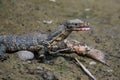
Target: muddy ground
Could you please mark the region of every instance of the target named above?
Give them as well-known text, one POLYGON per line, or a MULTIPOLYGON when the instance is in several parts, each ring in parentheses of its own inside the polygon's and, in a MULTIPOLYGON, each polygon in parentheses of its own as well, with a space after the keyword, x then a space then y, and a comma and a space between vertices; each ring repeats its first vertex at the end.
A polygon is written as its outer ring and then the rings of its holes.
MULTIPOLYGON (((90 79, 74 61, 74 57, 77 57, 89 70, 97 79, 98 80, 120 80, 120 27, 120 0, 56 0, 56 2, 54 2, 47 0, 0 0, 0 33, 1 35, 6 34, 21 34, 33 32, 38 31, 40 31, 44 33, 54 29, 61 23, 65 20, 73 19, 76 18, 80 18, 80 19, 89 21, 92 27, 91 31, 85 32, 73 32, 69 37, 73 38, 80 41, 84 42, 90 46, 96 47, 96 48, 105 52, 105 57, 108 64, 110 64, 110 68, 92 59, 74 54, 74 53, 70 55, 65 55, 65 57, 60 56, 58 57, 54 57, 50 60, 50 64, 40 63, 36 60, 35 59, 30 62, 22 61, 18 58, 16 54, 7 54, 9 57, 9 59, 3 62, 0 62, 0 80, 47 80, 42 78, 43 76, 44 71, 52 71, 58 79, 59 80, 90 80, 90 79), (44 25, 43 20, 51 20, 54 22, 51 24, 45 24, 44 25), (90 61, 94 61, 98 64, 94 65, 89 65, 90 61)), ((50 79, 48 80, 53 80, 54 79, 50 79)))

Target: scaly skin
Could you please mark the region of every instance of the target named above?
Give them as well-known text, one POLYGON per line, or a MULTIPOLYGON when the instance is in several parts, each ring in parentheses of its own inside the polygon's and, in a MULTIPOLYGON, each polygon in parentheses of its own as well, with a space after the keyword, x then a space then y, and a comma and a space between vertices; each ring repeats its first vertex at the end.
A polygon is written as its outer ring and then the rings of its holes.
POLYGON ((43 54, 47 52, 48 52, 49 49, 47 48, 49 48, 54 45, 55 45, 59 42, 67 38, 72 31, 85 31, 90 29, 87 22, 84 22, 78 19, 73 19, 75 20, 69 20, 64 23, 57 28, 59 29, 57 29, 49 35, 47 37, 44 33, 44 35, 41 35, 41 33, 33 33, 22 35, 1 35, 0 38, 0 60, 2 60, 2 61, 6 59, 5 54, 3 53, 8 52, 12 52, 19 51, 23 50, 34 51, 38 52, 39 54, 43 54))

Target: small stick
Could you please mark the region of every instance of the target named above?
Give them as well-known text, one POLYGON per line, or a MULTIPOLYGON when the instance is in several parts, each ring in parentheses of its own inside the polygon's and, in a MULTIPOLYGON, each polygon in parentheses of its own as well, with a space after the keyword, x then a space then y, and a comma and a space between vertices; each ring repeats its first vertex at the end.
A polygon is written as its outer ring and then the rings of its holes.
POLYGON ((71 51, 71 49, 69 48, 64 48, 66 49, 62 49, 55 51, 57 52, 51 52, 51 54, 59 53, 68 52, 66 53, 70 52, 70 53, 75 51, 71 51))
POLYGON ((88 70, 76 57, 75 59, 79 64, 86 74, 92 78, 93 80, 97 80, 96 79, 90 72, 89 70, 88 72, 88 70))

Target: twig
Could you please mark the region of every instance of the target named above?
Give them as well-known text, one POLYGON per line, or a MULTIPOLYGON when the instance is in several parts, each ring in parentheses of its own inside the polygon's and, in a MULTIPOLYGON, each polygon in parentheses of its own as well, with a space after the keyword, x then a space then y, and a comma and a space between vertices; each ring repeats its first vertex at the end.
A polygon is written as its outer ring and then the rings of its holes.
POLYGON ((67 52, 67 53, 71 52, 70 53, 75 51, 71 51, 71 49, 69 48, 64 48, 66 49, 61 49, 54 52, 51 52, 51 54, 55 54, 58 53, 56 54, 61 53, 67 52))
POLYGON ((96 79, 90 72, 89 70, 88 72, 88 70, 76 57, 75 59, 79 64, 86 74, 92 78, 93 80, 97 80, 96 79))

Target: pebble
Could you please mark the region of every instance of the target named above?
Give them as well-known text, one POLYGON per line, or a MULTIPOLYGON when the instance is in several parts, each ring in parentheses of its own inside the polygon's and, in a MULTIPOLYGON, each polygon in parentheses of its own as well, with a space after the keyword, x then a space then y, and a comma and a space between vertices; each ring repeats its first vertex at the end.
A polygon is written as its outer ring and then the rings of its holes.
POLYGON ((33 63, 29 60, 26 62, 29 64, 33 63))
POLYGON ((85 11, 90 11, 91 9, 90 8, 86 8, 85 11))
POLYGON ((55 2, 56 2, 56 0, 50 0, 48 1, 55 2))
POLYGON ((38 66, 35 68, 38 70, 44 70, 44 67, 38 66))
POLYGON ((34 58, 34 54, 32 52, 28 51, 23 50, 25 51, 20 51, 16 52, 16 53, 20 59, 26 61, 26 60, 30 60, 34 58))
POLYGON ((88 65, 96 65, 96 62, 92 61, 88 63, 90 64, 88 65))
POLYGON ((108 69, 107 72, 113 72, 113 70, 112 69, 108 69))
POLYGON ((52 24, 53 21, 51 20, 43 20, 43 23, 46 24, 52 24))
POLYGON ((46 71, 42 73, 41 77, 45 80, 59 80, 52 71, 46 71))
POLYGON ((94 36, 96 37, 94 38, 96 43, 102 43, 102 38, 94 36))

